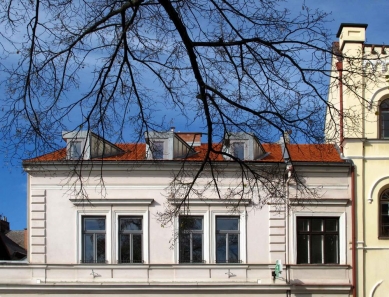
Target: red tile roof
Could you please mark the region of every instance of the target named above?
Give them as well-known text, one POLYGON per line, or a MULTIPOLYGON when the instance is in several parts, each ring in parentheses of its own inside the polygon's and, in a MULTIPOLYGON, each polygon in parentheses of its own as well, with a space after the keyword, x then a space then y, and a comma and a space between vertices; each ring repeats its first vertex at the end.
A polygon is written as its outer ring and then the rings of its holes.
MULTIPOLYGON (((340 156, 334 145, 328 144, 288 144, 287 147, 291 160, 295 162, 345 162, 340 157, 340 156)), ((143 142, 139 144, 118 144, 116 145, 124 151, 123 154, 115 156, 102 158, 107 161, 128 161, 145 160, 146 152, 146 146, 143 142)), ((257 162, 284 162, 281 147, 279 144, 262 144, 263 147, 268 154, 257 162)), ((66 159, 66 153, 65 148, 25 161, 30 162, 39 162, 60 161, 66 159)), ((194 148, 197 153, 187 158, 188 161, 199 161, 204 159, 207 149, 207 144, 200 144, 202 145, 194 148)), ((212 160, 219 161, 223 161, 223 157, 221 155, 211 152, 210 157, 212 160)), ((213 148, 217 151, 221 151, 221 144, 214 144, 213 148)), ((93 159, 97 161, 102 159, 93 159)))

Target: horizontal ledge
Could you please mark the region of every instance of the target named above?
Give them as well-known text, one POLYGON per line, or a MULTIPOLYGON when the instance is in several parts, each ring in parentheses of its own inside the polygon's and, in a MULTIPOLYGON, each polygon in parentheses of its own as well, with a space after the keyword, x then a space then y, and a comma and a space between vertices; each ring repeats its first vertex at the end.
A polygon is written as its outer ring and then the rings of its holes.
MULTIPOLYGON (((188 198, 184 203, 184 204, 195 205, 231 205, 235 206, 240 205, 248 205, 251 203, 251 199, 228 199, 210 198, 198 199, 188 198)), ((174 205, 178 205, 182 203, 182 199, 173 199, 169 198, 168 200, 170 204, 174 205)))
POLYGON ((143 199, 132 198, 128 199, 69 199, 73 204, 77 206, 80 205, 86 206, 87 205, 133 205, 142 206, 140 205, 146 206, 151 204, 151 203, 155 200, 151 198, 143 199))
POLYGON ((44 283, 33 285, 13 284, 15 285, 5 284, 7 285, 0 284, 0 292, 21 292, 25 291, 29 293, 34 293, 34 291, 40 291, 47 292, 61 290, 66 290, 66 292, 98 291, 101 293, 104 291, 119 291, 123 292, 144 291, 181 291, 204 290, 227 291, 225 292, 237 291, 256 290, 260 291, 267 290, 271 291, 300 290, 305 289, 305 293, 307 290, 330 291, 346 291, 350 290, 351 286, 350 284, 325 284, 321 285, 317 284, 301 284, 297 285, 293 284, 289 285, 285 284, 260 284, 253 282, 230 282, 228 283, 224 282, 206 283, 198 282, 190 283, 186 282, 168 283, 151 282, 145 283, 125 283, 115 284, 104 282, 97 282, 93 284, 91 283, 70 283, 66 284, 58 283, 44 283))
POLYGON ((290 204, 294 206, 299 205, 344 205, 344 206, 348 204, 352 200, 343 198, 341 199, 323 199, 319 198, 315 199, 293 198, 290 198, 290 204))

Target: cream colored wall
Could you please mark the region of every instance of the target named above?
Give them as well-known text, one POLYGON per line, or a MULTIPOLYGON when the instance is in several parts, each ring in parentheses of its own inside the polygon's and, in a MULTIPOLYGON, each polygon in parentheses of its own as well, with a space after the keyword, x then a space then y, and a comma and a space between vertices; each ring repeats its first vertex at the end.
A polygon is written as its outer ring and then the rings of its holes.
MULTIPOLYGON (((357 256, 357 282, 358 296, 386 296, 389 289, 389 274, 385 273, 389 257, 389 241, 378 237, 379 207, 379 194, 381 190, 389 185, 389 140, 379 139, 378 126, 378 107, 381 100, 389 97, 389 85, 385 78, 389 73, 378 61, 389 62, 388 55, 381 52, 381 47, 377 46, 373 52, 371 46, 366 45, 362 51, 362 46, 365 41, 365 28, 352 27, 344 27, 340 37, 340 46, 343 46, 345 83, 351 85, 351 90, 344 90, 344 98, 345 112, 354 114, 357 120, 354 125, 358 128, 350 131, 345 129, 345 139, 343 144, 345 157, 353 159, 356 170, 356 228, 357 236, 356 240, 357 256), (362 69, 366 75, 362 76, 362 69)), ((339 98, 336 93, 337 89, 333 88, 330 91, 330 97, 339 98)), ((344 121, 350 125, 351 121, 344 121)))

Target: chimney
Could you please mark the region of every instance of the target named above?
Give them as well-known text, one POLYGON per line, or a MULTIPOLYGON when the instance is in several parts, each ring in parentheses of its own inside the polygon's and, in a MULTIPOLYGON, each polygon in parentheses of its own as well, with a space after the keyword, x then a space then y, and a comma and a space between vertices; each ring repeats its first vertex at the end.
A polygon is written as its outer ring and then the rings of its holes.
POLYGON ((27 228, 24 228, 24 247, 26 250, 27 252, 28 250, 28 233, 27 228))
POLYGON ((10 230, 10 226, 8 220, 7 222, 7 217, 3 216, 0 216, 0 233, 4 233, 4 234, 9 232, 10 230))

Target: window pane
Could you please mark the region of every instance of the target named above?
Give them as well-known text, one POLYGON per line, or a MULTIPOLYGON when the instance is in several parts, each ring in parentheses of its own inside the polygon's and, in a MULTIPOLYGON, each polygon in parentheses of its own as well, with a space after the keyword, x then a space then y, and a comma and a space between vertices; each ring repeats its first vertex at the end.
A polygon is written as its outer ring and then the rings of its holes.
POLYGON ((235 217, 218 217, 216 220, 216 225, 217 231, 226 230, 224 231, 233 230, 239 230, 239 218, 235 217))
POLYGON ((228 237, 228 262, 231 263, 237 263, 239 260, 239 235, 237 234, 229 234, 228 237))
POLYGON ((192 262, 202 262, 203 258, 202 243, 202 234, 192 234, 193 247, 192 252, 192 262))
POLYGON ((297 223, 298 232, 299 231, 309 231, 309 219, 298 218, 297 223))
POLYGON ((389 138, 389 112, 387 111, 382 111, 381 114, 381 137, 385 138, 389 138))
POLYGON ((309 263, 308 258, 309 252, 309 235, 298 235, 297 238, 297 264, 309 263))
POLYGON ((152 150, 154 160, 155 159, 163 159, 164 151, 164 143, 162 141, 158 141, 151 144, 153 145, 152 150))
POLYGON ((389 237, 389 225, 382 225, 381 228, 381 236, 388 237, 389 237))
POLYGON ((121 234, 120 239, 120 262, 122 263, 126 263, 130 262, 130 235, 128 234, 121 234))
POLYGON ((184 262, 189 263, 190 261, 190 234, 180 234, 179 243, 180 253, 180 257, 179 262, 186 263, 184 262))
POLYGON ((88 263, 93 263, 94 261, 94 245, 93 234, 84 234, 84 249, 83 262, 88 263))
POLYGON ((87 231, 104 231, 105 229, 105 218, 84 218, 84 230, 87 231))
POLYGON ((105 234, 97 234, 96 237, 97 237, 96 242, 96 258, 97 256, 96 262, 100 263, 104 263, 105 261, 105 234))
POLYGON ((226 261, 226 234, 217 234, 216 237, 216 262, 219 263, 225 263, 226 261))
POLYGON ((323 219, 320 219, 314 218, 312 219, 311 220, 311 231, 316 232, 323 231, 323 219))
POLYGON ((233 156, 242 160, 244 159, 244 143, 242 142, 236 142, 232 143, 232 152, 233 156))
POLYGON ((181 231, 188 230, 201 230, 203 229, 202 224, 202 217, 191 217, 187 216, 189 217, 180 217, 180 229, 181 231))
POLYGON ((120 229, 121 231, 130 230, 142 230, 142 218, 121 218, 120 221, 120 229))
POLYGON ((381 214, 384 215, 389 215, 389 204, 387 203, 381 203, 381 214))
POLYGON ((81 156, 82 146, 81 141, 71 141, 70 144, 70 150, 69 148, 70 154, 70 158, 73 159, 77 159, 81 156))
POLYGON ((319 263, 323 263, 322 259, 323 251, 323 235, 311 235, 311 256, 310 263, 312 264, 319 263))
POLYGON ((338 248, 339 244, 338 239, 338 235, 326 235, 325 238, 325 256, 324 254, 325 259, 324 263, 334 263, 334 264, 338 263, 338 257, 339 259, 338 252, 338 248))
POLYGON ((338 230, 338 219, 334 218, 335 219, 326 219, 325 221, 326 227, 326 231, 329 232, 337 232, 338 230))
POLYGON ((138 234, 134 234, 133 237, 133 262, 136 263, 141 263, 142 261, 142 235, 138 234))

